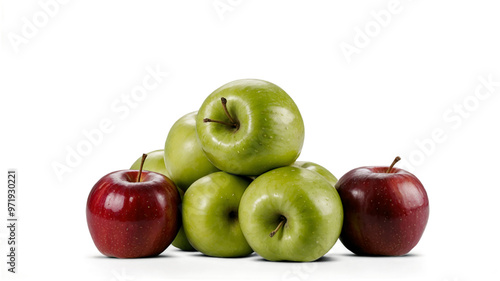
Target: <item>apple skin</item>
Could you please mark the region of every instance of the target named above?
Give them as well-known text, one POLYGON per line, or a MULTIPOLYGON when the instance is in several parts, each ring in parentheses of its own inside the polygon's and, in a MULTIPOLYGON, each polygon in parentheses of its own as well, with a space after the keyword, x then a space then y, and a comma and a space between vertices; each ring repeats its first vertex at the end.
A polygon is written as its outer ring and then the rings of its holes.
POLYGON ((217 89, 206 98, 199 110, 196 120, 196 129, 202 148, 211 162, 218 168, 229 173, 240 175, 256 176, 274 168, 290 165, 299 157, 304 141, 304 123, 298 108, 292 99, 286 92, 276 85, 266 81, 254 79, 241 79, 226 84, 217 89), (205 118, 222 121, 230 122, 229 117, 225 114, 220 98, 226 98, 228 113, 237 121, 239 128, 234 128, 226 125, 213 122, 204 122, 205 118))
MULTIPOLYGON (((164 154, 164 150, 160 149, 147 153, 147 157, 144 162, 143 166, 143 170, 151 171, 159 173, 164 175, 170 178, 167 171, 165 167, 164 154)), ((187 239, 182 225, 181 226, 177 235, 171 244, 175 247, 185 251, 193 251, 195 250, 189 243, 187 239)), ((139 170, 142 156, 133 163, 130 169, 133 170, 139 170)), ((177 188, 180 194, 182 201, 183 190, 179 188, 177 188)))
MULTIPOLYGON (((160 150, 155 150, 148 153, 146 154, 148 155, 144 162, 143 166, 143 170, 151 171, 159 173, 164 175, 170 178, 167 171, 165 167, 164 158, 164 153, 163 149, 158 149, 160 150)), ((142 159, 142 157, 139 157, 132 165, 130 168, 132 170, 139 170, 142 159)))
POLYGON ((429 215, 429 202, 427 194, 421 182, 412 174, 402 169, 392 168, 391 173, 386 173, 388 167, 367 166, 353 169, 340 178, 336 186, 343 203, 345 219, 340 239, 346 248, 358 255, 393 256, 406 255, 419 242, 427 223, 429 215))
POLYGON ((256 178, 249 186, 242 197, 239 209, 239 216, 242 229, 246 239, 254 251, 265 259, 272 261, 313 261, 318 259, 328 252, 335 244, 341 232, 343 217, 342 203, 336 189, 332 187, 328 181, 317 173, 304 168, 288 166, 272 170, 256 178), (286 221, 274 236, 270 238, 270 234, 280 224, 281 216, 285 217, 286 221))
POLYGON ((196 112, 192 112, 183 116, 174 123, 169 132, 166 140, 164 150, 164 159, 167 172, 170 177, 178 187, 184 191, 195 181, 202 177, 211 173, 219 171, 208 159, 200 146, 196 133, 196 112))
POLYGON ((96 246, 101 253, 107 256, 121 258, 133 258, 155 256, 163 252, 171 243, 175 237, 181 224, 180 207, 181 200, 178 192, 173 182, 164 175, 149 171, 142 171, 140 183, 136 181, 140 172, 135 170, 121 170, 107 174, 96 183, 89 194, 86 207, 87 222, 91 236, 96 246))
POLYGON ((295 163, 290 166, 292 166, 305 168, 312 171, 319 173, 322 176, 334 187, 338 180, 329 170, 322 166, 313 162, 303 161, 296 161, 295 163))
MULTIPOLYGON (((184 226, 182 224, 177 235, 172 243, 173 246, 181 250, 186 251, 196 251, 196 249, 190 244, 188 239, 184 230, 184 226)), ((178 188, 181 199, 181 201, 183 201, 184 193, 185 192, 179 189, 178 188)))
POLYGON ((240 224, 238 218, 238 208, 240 203, 240 199, 244 192, 250 181, 245 178, 223 172, 216 172, 201 178, 193 183, 186 192, 184 196, 182 210, 184 230, 189 241, 194 248, 206 255, 218 257, 239 257, 246 256, 252 253, 253 251, 248 244, 240 228, 240 224))
POLYGON ((177 235, 171 244, 175 247, 183 251, 196 251, 196 250, 189 242, 185 233, 184 228, 182 225, 177 235))

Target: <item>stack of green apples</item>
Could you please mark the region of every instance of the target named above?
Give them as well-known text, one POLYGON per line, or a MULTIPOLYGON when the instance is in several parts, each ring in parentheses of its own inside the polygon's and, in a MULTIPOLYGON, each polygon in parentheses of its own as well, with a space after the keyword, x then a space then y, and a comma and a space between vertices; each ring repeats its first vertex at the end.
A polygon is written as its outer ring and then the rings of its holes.
MULTIPOLYGON (((276 85, 266 81, 253 79, 242 79, 225 84, 207 97, 197 112, 187 114, 174 123, 168 134, 164 149, 150 152, 142 169, 164 174, 175 183, 182 197, 182 226, 172 244, 179 249, 189 251, 197 250, 206 255, 218 257, 243 257, 255 252, 268 261, 314 261, 326 254, 338 240, 343 224, 343 207, 338 193, 334 186, 338 180, 327 169, 313 162, 296 162, 303 146, 305 130, 302 117, 296 104, 286 92, 276 85)), ((141 163, 139 159, 130 168, 137 169, 141 163)))

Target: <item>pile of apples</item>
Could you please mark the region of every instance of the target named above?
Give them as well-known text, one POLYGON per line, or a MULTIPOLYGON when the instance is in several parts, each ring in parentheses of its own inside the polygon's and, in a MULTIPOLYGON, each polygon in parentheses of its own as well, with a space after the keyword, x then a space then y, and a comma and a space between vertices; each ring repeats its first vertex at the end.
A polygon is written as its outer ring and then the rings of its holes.
POLYGON ((339 180, 325 168, 312 162, 297 162, 304 140, 304 123, 298 108, 290 96, 278 86, 269 82, 255 79, 242 79, 225 84, 208 96, 199 109, 180 118, 170 129, 163 149, 145 154, 127 170, 116 171, 106 175, 93 186, 87 201, 86 212, 89 231, 98 250, 107 257, 132 258, 160 255, 170 244, 184 251, 199 251, 208 256, 223 257, 243 257, 255 252, 269 261, 314 261, 329 252, 339 238, 348 249, 358 255, 405 255, 420 241, 429 216, 429 203, 426 192, 420 181, 411 173, 394 167, 399 157, 388 167, 361 167, 350 171, 339 180))

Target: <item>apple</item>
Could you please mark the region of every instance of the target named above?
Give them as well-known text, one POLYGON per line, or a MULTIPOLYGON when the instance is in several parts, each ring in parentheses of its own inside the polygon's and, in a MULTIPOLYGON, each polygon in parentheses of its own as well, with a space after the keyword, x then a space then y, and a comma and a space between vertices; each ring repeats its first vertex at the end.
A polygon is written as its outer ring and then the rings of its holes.
POLYGON ((417 245, 425 229, 429 215, 429 200, 425 189, 416 176, 402 169, 393 167, 401 157, 397 157, 390 167, 370 166, 353 169, 340 178, 336 186, 344 206, 344 224, 340 238, 345 247, 354 253, 360 255, 398 256, 407 254, 417 245))
POLYGON ((183 199, 183 204, 182 213, 184 229, 187 237, 192 246, 199 251, 208 256, 223 257, 237 257, 246 256, 253 252, 253 251, 246 241, 240 227, 238 216, 238 208, 240 203, 240 199, 244 192, 250 181, 246 178, 222 172, 216 172, 201 178, 193 183, 186 192, 183 199))
POLYGON ((185 233, 184 228, 182 225, 177 235, 174 240, 173 239, 172 245, 179 249, 183 251, 196 251, 196 250, 189 242, 185 233))
MULTIPOLYGON (((169 177, 167 170, 165 166, 164 155, 164 150, 160 149, 147 153, 147 157, 143 164, 143 170, 153 171, 164 175, 169 177)), ((177 235, 171 244, 175 247, 185 251, 193 251, 195 250, 189 243, 185 235, 184 230, 182 224, 177 235)), ((130 169, 139 169, 142 162, 142 157, 134 162, 130 169)), ((180 194, 182 201, 183 192, 181 188, 177 188, 180 194)))
MULTIPOLYGON (((164 158, 164 153, 163 149, 158 149, 160 150, 155 150, 148 153, 147 152, 147 157, 143 164, 143 170, 151 171, 159 173, 169 177, 168 173, 165 167, 164 158)), ((132 165, 130 168, 132 170, 139 170, 142 161, 142 157, 139 157, 132 165)))
MULTIPOLYGON (((174 240, 173 239, 172 245, 181 250, 186 251, 195 251, 196 249, 190 244, 188 239, 184 230, 184 226, 182 224, 177 235, 174 240)), ((181 200, 183 200, 184 192, 185 191, 179 190, 181 200)))
POLYGON ((337 192, 325 178, 318 173, 299 167, 288 166, 275 169, 265 173, 256 178, 248 187, 241 200, 239 208, 239 217, 242 231, 246 239, 254 251, 265 259, 272 261, 314 261, 326 254, 334 245, 338 239, 342 228, 343 216, 342 202, 337 192))
POLYGON ((296 161, 292 166, 305 168, 312 171, 319 173, 322 176, 334 187, 338 180, 337 179, 329 170, 320 165, 313 162, 301 161, 296 161))
POLYGON ((164 156, 164 160, 167 172, 170 177, 178 187, 184 191, 195 181, 204 176, 219 170, 208 160, 199 143, 196 134, 196 111, 185 115, 176 121, 171 128, 165 141, 164 156))
POLYGON ((209 160, 218 168, 229 173, 240 175, 254 176, 259 175, 271 169, 292 164, 300 154, 304 140, 304 123, 298 108, 292 99, 286 92, 276 85, 266 81, 254 79, 242 79, 225 84, 209 95, 200 107, 196 120, 196 130, 202 148, 209 160))
MULTIPOLYGON (((93 241, 100 252, 107 256, 121 258, 135 258, 159 255, 168 247, 175 237, 181 224, 180 209, 181 200, 175 184, 164 175, 149 171, 142 171, 142 164, 139 170, 122 170, 109 173, 100 179, 94 186, 89 194, 86 206, 86 214, 88 227, 93 241)), ((142 163, 148 155, 144 153, 142 163)))

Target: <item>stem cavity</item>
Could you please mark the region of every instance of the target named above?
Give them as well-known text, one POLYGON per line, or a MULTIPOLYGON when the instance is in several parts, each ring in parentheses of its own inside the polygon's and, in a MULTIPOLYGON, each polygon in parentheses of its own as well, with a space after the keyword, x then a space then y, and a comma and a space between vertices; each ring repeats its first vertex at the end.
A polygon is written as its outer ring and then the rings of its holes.
POLYGON ((226 116, 229 120, 230 122, 221 121, 208 118, 204 118, 203 121, 206 123, 211 122, 220 124, 233 128, 237 130, 239 129, 239 123, 232 117, 227 108, 227 102, 226 98, 222 97, 221 99, 221 103, 223 108, 223 110, 226 116))
POLYGON ((282 216, 280 217, 280 221, 278 225, 275 230, 272 231, 269 236, 272 237, 281 229, 286 222, 287 221, 286 217, 282 216))

